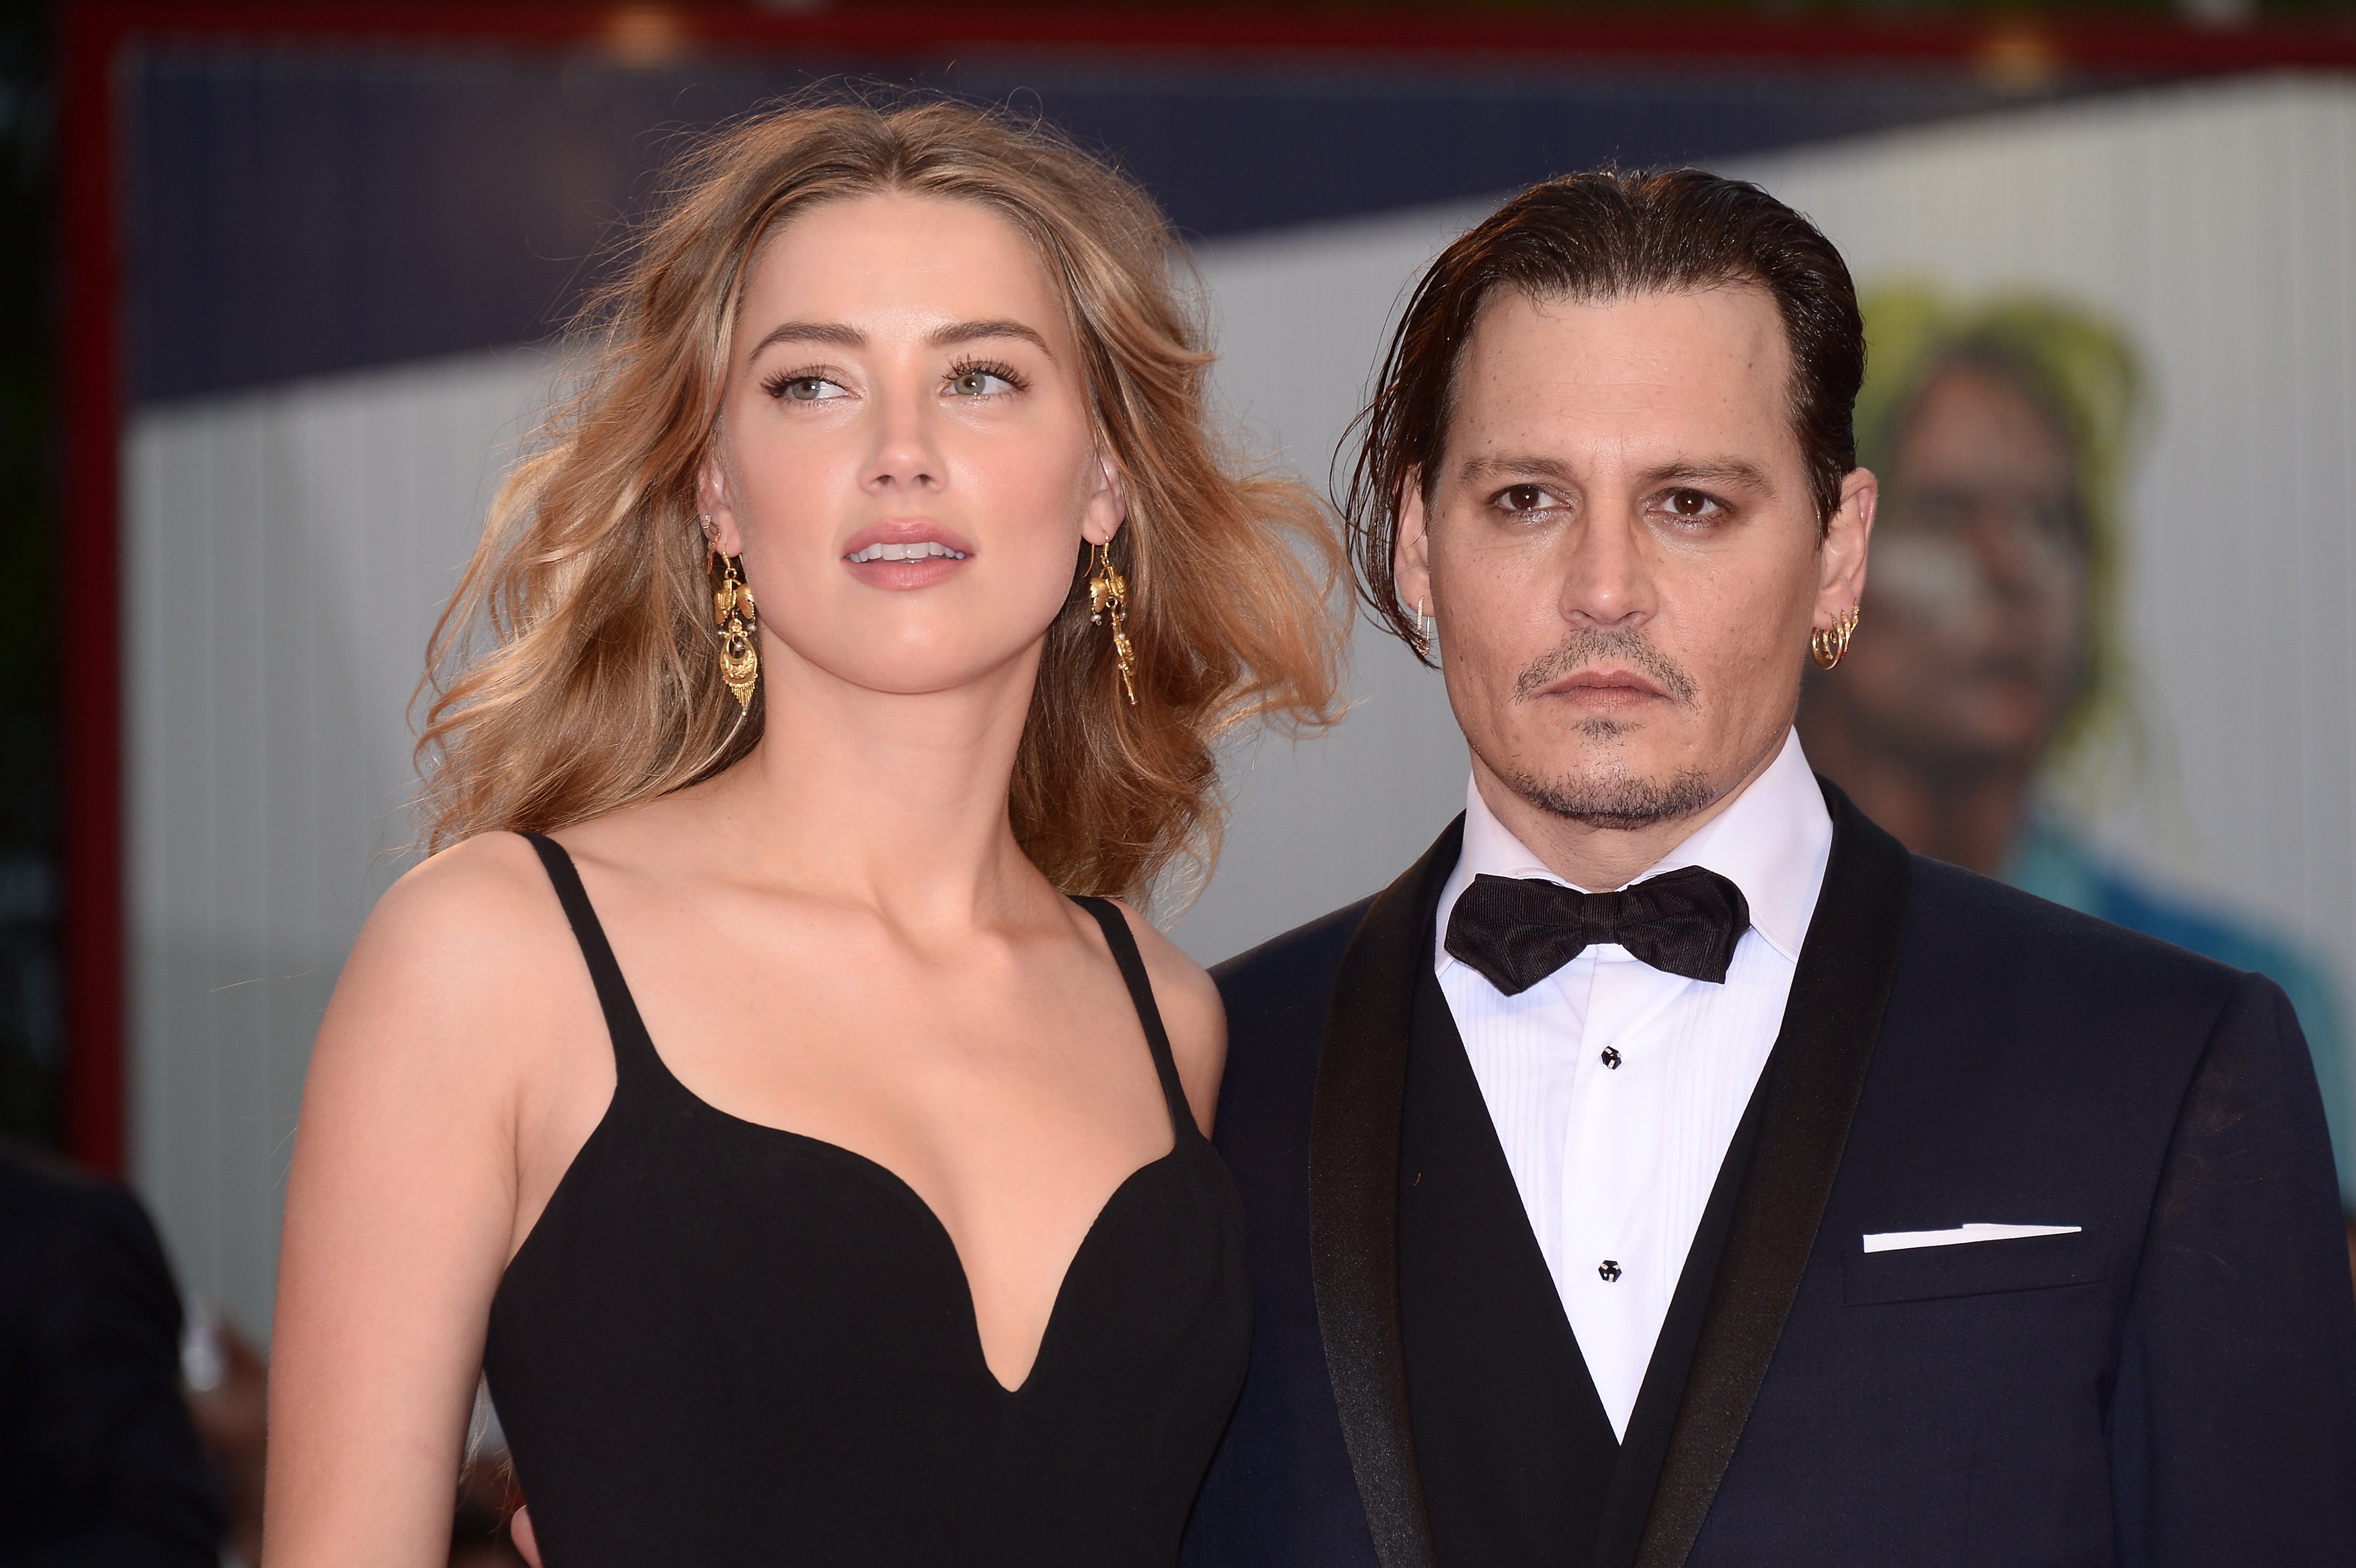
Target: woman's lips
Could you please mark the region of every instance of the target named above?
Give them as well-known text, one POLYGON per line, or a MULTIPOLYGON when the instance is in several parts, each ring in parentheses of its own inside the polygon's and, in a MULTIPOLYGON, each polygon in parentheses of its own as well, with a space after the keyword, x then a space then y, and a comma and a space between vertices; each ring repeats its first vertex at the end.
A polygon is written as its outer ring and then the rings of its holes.
POLYGON ((968 562, 975 551, 969 541, 926 518, 891 519, 870 526, 848 540, 842 557, 856 577, 871 586, 894 591, 920 589, 944 581, 968 562))
POLYGON ((868 564, 878 561, 921 560, 930 559, 963 559, 971 552, 958 549, 937 539, 927 539, 910 542, 879 541, 845 556, 854 565, 868 564))
POLYGON ((913 560, 877 560, 861 562, 846 561, 855 577, 872 586, 894 590, 919 589, 939 583, 970 563, 969 557, 940 555, 913 560))
POLYGON ((844 559, 878 555, 880 547, 905 553, 913 547, 924 547, 926 554, 972 555, 975 551, 972 543, 932 518, 920 517, 879 519, 856 532, 841 547, 844 559))

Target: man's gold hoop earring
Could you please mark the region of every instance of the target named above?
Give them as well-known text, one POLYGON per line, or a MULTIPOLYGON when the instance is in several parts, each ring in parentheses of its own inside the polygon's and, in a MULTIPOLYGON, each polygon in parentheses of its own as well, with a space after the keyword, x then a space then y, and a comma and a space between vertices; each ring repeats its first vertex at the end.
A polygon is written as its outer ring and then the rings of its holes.
POLYGON ((1093 546, 1094 562, 1087 582, 1092 624, 1109 624, 1119 677, 1129 703, 1134 707, 1136 700, 1133 686, 1134 656, 1132 645, 1124 627, 1129 598, 1129 591, 1125 577, 1111 564, 1108 543, 1098 543, 1093 546))
POLYGON ((1419 659, 1429 661, 1431 654, 1432 641, 1429 620, 1425 609, 1425 602, 1419 599, 1418 603, 1416 630, 1409 644, 1419 659))
POLYGON ((1811 657, 1820 668, 1829 671, 1837 667, 1846 656, 1859 621, 1859 611, 1853 605, 1843 613, 1833 627, 1813 630, 1810 645, 1811 657))
POLYGON ((739 703, 741 712, 747 709, 758 679, 759 663, 757 649, 758 609, 752 591, 741 573, 741 557, 720 555, 714 548, 710 556, 721 569, 721 581, 714 592, 713 614, 721 672, 727 688, 739 703))

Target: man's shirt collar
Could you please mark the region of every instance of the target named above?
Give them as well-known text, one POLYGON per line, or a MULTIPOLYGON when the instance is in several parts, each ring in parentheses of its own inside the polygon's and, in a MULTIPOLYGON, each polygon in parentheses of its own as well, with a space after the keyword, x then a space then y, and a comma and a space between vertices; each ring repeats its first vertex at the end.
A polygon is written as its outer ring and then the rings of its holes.
MULTIPOLYGON (((1786 961, 1796 962, 1815 907, 1829 855, 1833 827, 1823 797, 1794 731, 1768 768, 1724 809, 1632 881, 1696 864, 1732 880, 1750 906, 1751 927, 1786 961)), ((1465 827, 1461 859, 1443 889, 1438 911, 1440 969, 1457 961, 1443 951, 1447 923, 1457 899, 1477 875, 1539 879, 1572 885, 1549 869, 1491 813, 1475 783, 1468 783, 1465 827)))

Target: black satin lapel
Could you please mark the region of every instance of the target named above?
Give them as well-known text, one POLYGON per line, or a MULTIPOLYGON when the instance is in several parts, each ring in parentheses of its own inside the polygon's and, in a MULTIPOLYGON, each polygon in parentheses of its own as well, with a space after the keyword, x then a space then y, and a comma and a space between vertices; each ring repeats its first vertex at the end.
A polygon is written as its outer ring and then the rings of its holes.
POLYGON ((1903 846, 1864 816, 1836 786, 1819 778, 1835 827, 1826 878, 1796 968, 1783 1027, 1762 1086, 1761 1119, 1636 1560, 1637 1568, 1681 1568, 1701 1530, 1763 1381, 1817 1233, 1868 1071, 1901 946, 1912 860, 1903 846))
POLYGON ((1335 980, 1321 1047, 1311 1136, 1309 1177, 1311 1260, 1319 1325, 1347 1450, 1382 1568, 1431 1568, 1436 1559, 1413 1449, 1399 1323, 1397 1257, 1399 1137, 1418 968, 1431 965, 1430 919, 1441 888, 1460 856, 1463 818, 1459 817, 1419 862, 1376 899, 1345 952, 1335 980))

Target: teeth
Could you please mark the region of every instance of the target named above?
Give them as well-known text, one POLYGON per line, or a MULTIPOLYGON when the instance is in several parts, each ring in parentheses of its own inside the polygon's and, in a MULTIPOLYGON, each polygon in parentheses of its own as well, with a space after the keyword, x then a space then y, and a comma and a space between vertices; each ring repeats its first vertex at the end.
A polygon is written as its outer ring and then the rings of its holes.
POLYGON ((967 559, 966 553, 954 551, 935 539, 905 543, 877 543, 848 557, 852 563, 867 563, 882 560, 894 561, 916 560, 939 557, 956 560, 967 559))

